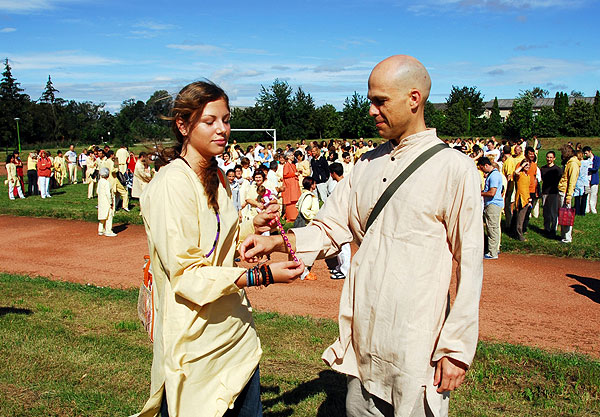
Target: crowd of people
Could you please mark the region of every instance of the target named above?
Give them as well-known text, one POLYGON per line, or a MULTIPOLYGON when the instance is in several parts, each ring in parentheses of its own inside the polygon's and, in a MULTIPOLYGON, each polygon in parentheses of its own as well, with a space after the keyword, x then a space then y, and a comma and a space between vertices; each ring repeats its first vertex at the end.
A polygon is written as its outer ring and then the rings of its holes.
MULTIPOLYGON (((263 210, 267 204, 266 196, 277 199, 282 209, 282 217, 297 228, 310 223, 339 181, 352 170, 354 164, 364 153, 377 147, 377 143, 361 139, 352 141, 342 140, 316 141, 308 143, 304 140, 297 142, 295 146, 288 144, 282 148, 274 149, 272 144, 254 143, 243 148, 235 140, 216 158, 218 165, 225 174, 232 192, 232 200, 241 220, 250 220, 263 210)), ((344 279, 348 273, 350 261, 350 245, 345 244, 337 258, 326 260, 331 279, 344 279)), ((315 279, 315 275, 307 273, 306 279, 315 279)))
MULTIPOLYGON (((539 217, 541 207, 544 220, 544 231, 549 238, 555 237, 558 230, 559 207, 573 207, 577 216, 597 213, 598 175, 600 156, 594 155, 590 147, 568 142, 557 151, 551 150, 544 155, 547 164, 543 165, 537 160, 541 142, 535 137, 529 141, 500 141, 493 137, 487 138, 450 139, 445 141, 449 146, 472 157, 481 172, 484 213, 488 241, 485 259, 496 259, 500 250, 501 228, 516 239, 525 240, 530 217, 539 217), (556 164, 557 155, 561 158, 560 164, 556 164), (506 221, 501 224, 502 213, 506 221)), ((275 150, 272 144, 256 143, 243 147, 234 140, 216 159, 219 167, 225 174, 232 192, 233 201, 241 219, 251 219, 265 207, 265 194, 276 198, 281 205, 283 218, 297 227, 309 224, 339 181, 350 172, 355 163, 367 152, 376 148, 378 143, 361 139, 356 140, 302 141, 275 150)), ((48 151, 38 150, 29 153, 27 161, 28 186, 26 191, 24 179, 24 165, 17 151, 9 155, 6 162, 10 199, 39 195, 43 198, 51 197, 50 190, 69 184, 77 184, 79 170, 82 182, 88 185, 88 198, 95 198, 101 179, 100 170, 105 167, 110 171, 107 179, 111 196, 104 196, 111 209, 98 215, 108 224, 108 229, 99 228, 99 233, 113 237, 110 227, 112 216, 118 208, 129 211, 129 197, 139 198, 144 187, 152 178, 155 170, 149 166, 156 158, 156 152, 142 152, 137 156, 122 146, 115 152, 108 147, 90 146, 77 155, 72 144, 65 154, 59 149, 54 157, 48 151)), ((337 263, 327 260, 332 278, 344 278, 349 266, 349 256, 342 255, 337 263)), ((573 240, 571 226, 562 226, 560 231, 561 241, 567 244, 573 240)), ((157 160, 156 169, 161 168, 157 160)))
MULTIPOLYGON (((538 159, 538 154, 541 144, 535 137, 529 142, 522 139, 515 142, 498 143, 493 137, 486 141, 478 140, 472 141, 470 148, 466 150, 476 162, 482 176, 482 194, 484 206, 484 214, 488 240, 485 259, 497 259, 500 249, 501 213, 505 216, 504 230, 510 235, 522 241, 526 240, 525 234, 528 228, 530 216, 539 217, 540 205, 543 211, 544 227, 543 231, 548 238, 557 238, 560 208, 575 208, 575 215, 583 216, 587 213, 596 214, 599 177, 600 157, 593 154, 591 147, 569 142, 560 148, 561 165, 556 165, 557 151, 548 150, 545 155, 546 164, 542 166, 538 159)), ((572 225, 562 222, 560 233, 561 242, 567 244, 572 242, 572 225)))
POLYGON ((7 157, 6 166, 8 176, 7 181, 10 199, 30 197, 39 195, 42 199, 51 198, 51 190, 59 188, 67 184, 78 184, 80 174, 81 182, 87 185, 87 199, 98 198, 98 218, 99 222, 98 235, 112 237, 117 236, 112 230, 112 219, 116 210, 130 211, 129 198, 139 198, 145 185, 149 183, 154 173, 148 153, 140 152, 137 156, 124 146, 114 151, 107 145, 100 147, 94 145, 84 149, 78 155, 74 149, 74 145, 70 145, 69 150, 64 153, 59 149, 54 156, 47 150, 34 150, 27 155, 27 191, 25 192, 24 170, 25 166, 21 160, 19 152, 15 151, 7 157))

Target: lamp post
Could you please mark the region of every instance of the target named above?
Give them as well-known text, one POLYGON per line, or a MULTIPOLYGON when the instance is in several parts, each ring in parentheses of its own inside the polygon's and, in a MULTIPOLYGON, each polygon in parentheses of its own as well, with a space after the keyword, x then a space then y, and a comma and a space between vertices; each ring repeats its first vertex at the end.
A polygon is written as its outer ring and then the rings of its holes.
POLYGON ((19 127, 19 122, 20 118, 16 117, 14 119, 16 122, 17 132, 18 146, 18 150, 20 154, 21 152, 20 136, 19 127))
POLYGON ((468 121, 467 130, 467 134, 470 135, 470 129, 471 121, 470 123, 471 115, 471 107, 468 107, 468 121))

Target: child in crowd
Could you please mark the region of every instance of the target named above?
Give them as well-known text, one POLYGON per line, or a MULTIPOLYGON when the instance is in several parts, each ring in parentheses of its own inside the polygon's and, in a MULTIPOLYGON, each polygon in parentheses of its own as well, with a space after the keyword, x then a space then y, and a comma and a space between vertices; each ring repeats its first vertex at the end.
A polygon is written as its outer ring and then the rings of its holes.
POLYGON ((111 186, 108 180, 109 174, 108 168, 104 168, 100 169, 99 174, 100 178, 98 182, 97 192, 98 198, 98 218, 99 222, 98 231, 98 235, 101 236, 113 237, 117 236, 112 230, 112 224, 114 213, 114 194, 111 186))

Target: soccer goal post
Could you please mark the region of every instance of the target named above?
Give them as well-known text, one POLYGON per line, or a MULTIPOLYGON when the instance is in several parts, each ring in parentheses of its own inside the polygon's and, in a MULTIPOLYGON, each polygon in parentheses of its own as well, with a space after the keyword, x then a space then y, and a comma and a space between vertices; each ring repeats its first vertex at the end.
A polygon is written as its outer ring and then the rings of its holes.
POLYGON ((274 143, 273 149, 276 150, 277 148, 277 140, 276 129, 265 129, 239 128, 235 129, 233 128, 232 127, 231 132, 265 132, 273 139, 274 143))

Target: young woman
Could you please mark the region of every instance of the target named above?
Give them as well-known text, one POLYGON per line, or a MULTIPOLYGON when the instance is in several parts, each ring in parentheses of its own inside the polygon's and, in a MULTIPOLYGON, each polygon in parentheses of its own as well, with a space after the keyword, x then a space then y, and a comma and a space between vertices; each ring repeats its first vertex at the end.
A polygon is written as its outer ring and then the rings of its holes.
POLYGON ((214 158, 224 151, 230 132, 230 112, 228 98, 224 91, 210 82, 195 82, 183 88, 175 99, 170 119, 178 144, 171 155, 169 164, 162 167, 144 190, 140 200, 148 240, 154 280, 154 355, 152 369, 151 395, 140 416, 222 416, 262 416, 258 364, 262 353, 252 318, 250 305, 243 288, 249 285, 290 282, 302 273, 305 265, 292 262, 273 263, 268 267, 245 269, 234 266, 237 245, 247 233, 268 231, 277 214, 277 206, 269 206, 252 221, 239 225, 237 212, 232 203, 229 188, 214 158))
POLYGON ((6 161, 7 180, 4 182, 8 184, 8 195, 11 200, 15 200, 15 194, 20 198, 25 198, 22 189, 20 180, 17 173, 17 167, 15 163, 15 158, 14 154, 9 154, 6 161))

